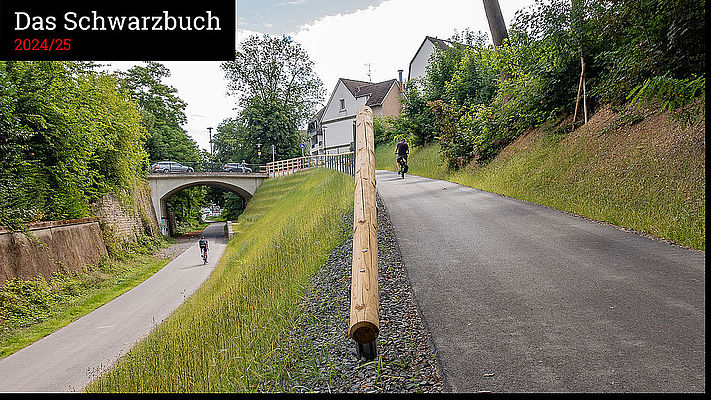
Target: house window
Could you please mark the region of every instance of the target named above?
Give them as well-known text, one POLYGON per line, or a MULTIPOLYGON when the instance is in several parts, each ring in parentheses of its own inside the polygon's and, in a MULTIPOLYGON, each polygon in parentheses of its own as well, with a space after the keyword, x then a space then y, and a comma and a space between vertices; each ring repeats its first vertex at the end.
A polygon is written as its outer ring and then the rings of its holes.
POLYGON ((340 99, 340 109, 341 111, 345 110, 345 99, 340 99))

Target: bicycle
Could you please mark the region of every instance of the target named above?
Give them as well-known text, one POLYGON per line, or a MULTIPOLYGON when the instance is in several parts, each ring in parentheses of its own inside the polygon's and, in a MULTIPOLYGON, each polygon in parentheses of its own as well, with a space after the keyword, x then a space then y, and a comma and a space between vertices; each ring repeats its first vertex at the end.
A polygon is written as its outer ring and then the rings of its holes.
POLYGON ((208 258, 207 249, 202 249, 202 256, 205 266, 208 262, 208 258))
POLYGON ((404 179, 404 176, 408 169, 407 160, 408 159, 404 156, 399 156, 397 159, 397 163, 399 167, 398 175, 401 175, 401 178, 404 179))

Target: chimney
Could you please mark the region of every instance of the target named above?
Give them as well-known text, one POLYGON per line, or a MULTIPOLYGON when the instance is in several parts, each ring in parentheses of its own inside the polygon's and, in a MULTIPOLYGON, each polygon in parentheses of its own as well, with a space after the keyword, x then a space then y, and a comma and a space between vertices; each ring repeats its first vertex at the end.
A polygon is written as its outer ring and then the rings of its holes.
POLYGON ((399 80, 400 91, 401 93, 404 92, 403 82, 402 73, 403 75, 403 70, 401 69, 402 70, 398 70, 399 80))

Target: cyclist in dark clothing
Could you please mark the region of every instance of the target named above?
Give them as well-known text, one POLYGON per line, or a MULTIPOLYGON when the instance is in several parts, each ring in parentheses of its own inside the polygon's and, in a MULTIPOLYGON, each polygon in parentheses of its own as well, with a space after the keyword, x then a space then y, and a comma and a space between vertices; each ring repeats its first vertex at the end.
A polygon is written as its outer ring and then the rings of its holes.
POLYGON ((203 236, 202 235, 199 241, 199 245, 201 254, 201 256, 208 251, 208 240, 203 236))
MULTIPOLYGON (((405 164, 407 164, 407 160, 409 152, 409 147, 404 138, 403 137, 397 145, 394 153, 392 154, 397 154, 398 156, 396 160, 396 171, 400 171, 400 166, 399 166, 401 158, 405 160, 405 164)), ((407 167, 406 168, 407 171, 407 167)))

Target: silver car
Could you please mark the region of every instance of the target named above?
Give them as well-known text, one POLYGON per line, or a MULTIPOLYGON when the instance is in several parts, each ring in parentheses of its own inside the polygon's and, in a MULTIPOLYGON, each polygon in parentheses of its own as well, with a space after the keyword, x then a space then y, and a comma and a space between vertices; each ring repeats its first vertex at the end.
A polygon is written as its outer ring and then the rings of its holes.
POLYGON ((154 173, 175 173, 190 172, 194 172, 194 169, 192 167, 184 166, 176 162, 168 161, 163 161, 154 163, 150 167, 149 172, 154 173))

